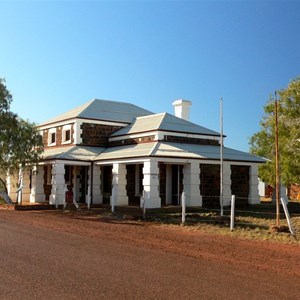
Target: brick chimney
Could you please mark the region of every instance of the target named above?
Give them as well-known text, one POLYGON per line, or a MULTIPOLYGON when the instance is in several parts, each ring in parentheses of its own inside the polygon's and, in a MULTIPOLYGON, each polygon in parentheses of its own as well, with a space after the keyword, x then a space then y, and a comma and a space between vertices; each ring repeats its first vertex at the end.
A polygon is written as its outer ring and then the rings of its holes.
POLYGON ((180 100, 175 100, 172 104, 174 107, 175 116, 183 119, 189 121, 189 117, 190 107, 192 104, 192 102, 187 100, 179 99, 180 100))

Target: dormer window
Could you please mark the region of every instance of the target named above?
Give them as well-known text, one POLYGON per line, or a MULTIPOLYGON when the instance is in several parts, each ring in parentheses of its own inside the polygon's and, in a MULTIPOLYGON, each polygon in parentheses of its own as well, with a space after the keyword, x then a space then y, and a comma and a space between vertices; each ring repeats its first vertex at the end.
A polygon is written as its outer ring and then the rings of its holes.
POLYGON ((64 127, 63 125, 62 132, 62 144, 66 144, 71 143, 71 125, 65 125, 64 127))
POLYGON ((49 130, 48 135, 48 146, 52 146, 56 145, 56 128, 53 128, 49 130))

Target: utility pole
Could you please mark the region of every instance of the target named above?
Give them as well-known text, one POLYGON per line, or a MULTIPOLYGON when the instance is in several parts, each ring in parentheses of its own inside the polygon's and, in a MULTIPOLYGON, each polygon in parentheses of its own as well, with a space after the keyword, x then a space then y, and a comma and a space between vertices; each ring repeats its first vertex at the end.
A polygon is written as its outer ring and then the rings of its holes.
POLYGON ((223 101, 221 97, 220 102, 220 130, 221 134, 220 149, 220 198, 221 216, 225 215, 224 214, 223 203, 223 101))
POLYGON ((279 154, 278 135, 278 107, 277 94, 275 90, 275 158, 276 178, 276 226, 278 226, 279 228, 280 222, 280 187, 279 168, 279 154))

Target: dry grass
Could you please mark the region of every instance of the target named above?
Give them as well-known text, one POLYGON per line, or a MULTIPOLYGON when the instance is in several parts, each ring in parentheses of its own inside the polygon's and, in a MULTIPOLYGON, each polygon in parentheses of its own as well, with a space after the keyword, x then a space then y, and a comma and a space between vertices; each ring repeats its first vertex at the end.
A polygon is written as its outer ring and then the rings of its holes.
MULTIPOLYGON (((276 222, 275 217, 275 207, 272 205, 257 205, 255 206, 250 206, 242 210, 236 210, 235 215, 235 223, 234 230, 230 231, 230 210, 225 210, 223 218, 220 216, 220 212, 217 210, 193 209, 187 211, 186 220, 184 228, 186 230, 197 230, 209 233, 227 235, 239 238, 261 240, 266 240, 274 242, 300 244, 300 210, 298 210, 300 206, 293 207, 289 205, 293 228, 297 235, 291 236, 285 216, 283 212, 280 215, 280 230, 275 230, 274 226, 276 222)), ((151 213, 147 218, 149 220, 154 220, 159 223, 166 225, 175 226, 181 225, 181 214, 179 210, 171 212, 163 212, 155 214, 151 213)))

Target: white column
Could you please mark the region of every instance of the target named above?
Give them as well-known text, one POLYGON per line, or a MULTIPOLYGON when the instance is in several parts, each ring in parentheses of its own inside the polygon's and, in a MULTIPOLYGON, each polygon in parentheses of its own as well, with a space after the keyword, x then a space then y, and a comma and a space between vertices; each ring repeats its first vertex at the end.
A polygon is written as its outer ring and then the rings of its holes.
POLYGON ((184 166, 183 169, 183 191, 185 192, 186 198, 186 206, 202 206, 202 197, 200 194, 200 162, 196 161, 184 166))
POLYGON ((92 175, 91 170, 91 166, 88 166, 87 177, 87 189, 85 197, 86 201, 86 202, 89 206, 91 203, 91 187, 92 189, 91 183, 91 179, 92 175))
POLYGON ((45 201, 44 184, 44 170, 43 166, 37 166, 39 167, 34 166, 32 172, 32 178, 31 187, 30 202, 32 203, 43 202, 45 201))
POLYGON ((112 182, 112 187, 113 191, 112 195, 115 197, 114 201, 114 205, 117 206, 123 206, 128 205, 128 200, 126 188, 126 174, 127 172, 126 168, 126 164, 113 163, 115 164, 113 164, 112 175, 113 175, 112 182))
POLYGON ((259 204, 260 202, 259 189, 258 170, 258 165, 256 164, 254 164, 250 166, 249 183, 249 204, 259 204))
POLYGON ((80 195, 79 191, 80 189, 79 185, 80 179, 78 178, 79 172, 79 166, 74 166, 73 169, 73 195, 76 202, 79 202, 80 195))
POLYGON ((100 166, 96 165, 94 165, 93 172, 93 184, 92 188, 93 190, 93 204, 102 204, 103 200, 101 192, 101 170, 100 166))
POLYGON ((7 175, 6 181, 8 193, 9 197, 15 202, 17 199, 18 180, 18 178, 17 174, 9 174, 11 175, 7 175))
POLYGON ((64 191, 65 185, 65 177, 64 179, 65 169, 64 164, 59 162, 57 162, 52 165, 52 188, 49 203, 53 205, 58 204, 56 205, 61 205, 64 203, 65 195, 65 189, 64 191))
POLYGON ((161 199, 159 195, 159 171, 158 162, 148 161, 144 162, 143 173, 143 186, 145 193, 146 208, 160 208, 161 206, 161 199))
POLYGON ((27 169, 23 171, 23 182, 22 197, 22 201, 29 202, 30 200, 30 192, 31 194, 30 185, 30 170, 27 169))
POLYGON ((230 163, 226 162, 224 162, 223 165, 223 205, 226 206, 230 206, 231 200, 231 194, 232 196, 231 189, 231 167, 230 163))

